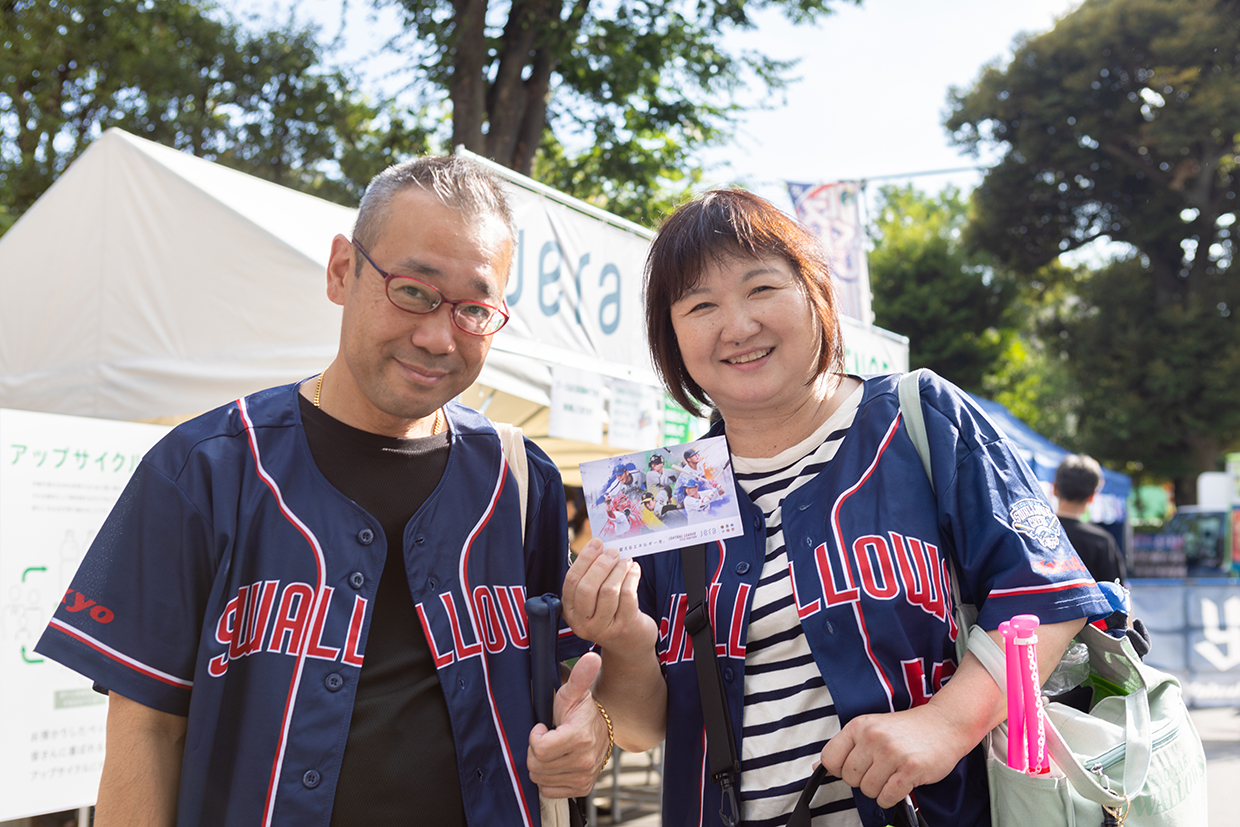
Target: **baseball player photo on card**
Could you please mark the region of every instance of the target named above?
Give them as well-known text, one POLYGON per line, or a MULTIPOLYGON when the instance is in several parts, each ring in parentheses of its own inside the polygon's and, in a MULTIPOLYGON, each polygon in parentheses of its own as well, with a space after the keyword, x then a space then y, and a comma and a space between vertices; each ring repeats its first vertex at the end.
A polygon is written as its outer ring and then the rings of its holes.
POLYGON ((592 533, 603 541, 605 548, 617 550, 622 556, 634 557, 705 541, 711 541, 741 535, 742 528, 725 437, 715 437, 579 464, 592 533))

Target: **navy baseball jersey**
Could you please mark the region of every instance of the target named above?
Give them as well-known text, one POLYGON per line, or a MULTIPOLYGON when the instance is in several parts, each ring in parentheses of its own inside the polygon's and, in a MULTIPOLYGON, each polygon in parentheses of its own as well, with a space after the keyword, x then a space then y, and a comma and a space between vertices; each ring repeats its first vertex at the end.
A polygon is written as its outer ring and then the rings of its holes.
MULTIPOLYGON (((955 625, 947 554, 958 563, 963 599, 980 607, 978 623, 989 630, 1017 613, 1036 613, 1045 624, 1109 614, 1107 603, 1068 543, 1034 476, 1009 443, 963 393, 937 377, 923 378, 922 395, 938 497, 933 492, 916 451, 901 423, 894 375, 867 379, 857 415, 834 458, 818 474, 783 500, 783 529, 796 610, 813 656, 833 699, 842 724, 862 714, 903 710, 926 702, 955 671, 955 625)), ((641 607, 659 622, 658 656, 669 685, 663 816, 664 827, 719 823, 721 789, 707 775, 704 730, 691 639, 683 627, 688 604, 678 552, 642 557, 641 607)), ((707 546, 710 613, 739 756, 741 747, 747 631, 750 605, 764 561, 767 540, 763 514, 737 485, 745 535, 707 546)), ((979 825, 989 824, 987 784, 980 749, 973 750, 944 781, 917 789, 918 803, 930 824, 979 825)), ((862 821, 868 827, 887 824, 877 804, 854 791, 862 821)), ((709 435, 725 433, 720 422, 709 435)))
MULTIPOLYGON (((175 428, 145 457, 93 544, 36 650, 84 674, 103 687, 150 707, 189 718, 178 805, 180 826, 325 824, 330 812, 387 544, 378 521, 328 484, 315 465, 302 427, 295 385, 259 392, 175 428)), ((471 824, 538 825, 538 793, 525 768, 529 730, 534 726, 524 605, 526 593, 559 592, 567 566, 566 512, 560 475, 546 455, 528 441, 529 489, 526 538, 523 544, 518 495, 495 431, 481 414, 453 402, 446 407, 452 442, 441 482, 404 529, 404 547, 409 589, 435 661, 450 716, 466 816, 471 824)), ((565 630, 561 635, 563 658, 586 648, 565 630)))

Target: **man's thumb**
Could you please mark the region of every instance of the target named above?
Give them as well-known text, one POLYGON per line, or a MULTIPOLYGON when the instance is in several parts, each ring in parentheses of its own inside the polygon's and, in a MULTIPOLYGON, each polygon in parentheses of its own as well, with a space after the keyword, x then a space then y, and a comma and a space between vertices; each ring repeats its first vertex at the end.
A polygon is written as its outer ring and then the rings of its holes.
POLYGON ((588 652, 579 659, 571 671, 568 679, 557 692, 555 707, 556 724, 561 723, 564 715, 587 696, 601 668, 601 657, 596 653, 588 652))

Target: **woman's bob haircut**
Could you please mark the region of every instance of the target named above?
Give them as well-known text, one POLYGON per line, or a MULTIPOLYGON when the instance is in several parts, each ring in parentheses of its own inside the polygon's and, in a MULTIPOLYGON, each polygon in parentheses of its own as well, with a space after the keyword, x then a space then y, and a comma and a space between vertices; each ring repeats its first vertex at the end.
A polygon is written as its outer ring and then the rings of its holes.
POLYGON ((709 405, 709 398, 689 374, 679 348, 672 322, 671 307, 697 284, 709 264, 734 257, 779 255, 788 261, 818 321, 820 339, 818 360, 812 379, 829 372, 843 373, 843 348, 828 260, 819 240, 802 225, 761 197, 740 189, 718 189, 706 193, 680 206, 660 227, 648 254, 645 275, 645 303, 648 340, 655 365, 671 397, 688 411, 701 415, 700 404, 709 405))

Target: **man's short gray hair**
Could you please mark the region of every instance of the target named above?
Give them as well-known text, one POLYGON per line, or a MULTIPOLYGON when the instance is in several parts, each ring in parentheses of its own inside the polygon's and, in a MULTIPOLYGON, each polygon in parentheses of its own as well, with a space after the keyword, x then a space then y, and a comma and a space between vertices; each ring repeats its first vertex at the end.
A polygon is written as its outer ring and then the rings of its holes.
POLYGON ((459 210, 467 217, 495 216, 508 228, 512 249, 515 254, 516 240, 515 219, 498 177, 473 160, 456 156, 420 156, 389 167, 372 179, 361 200, 352 236, 365 247, 369 247, 380 233, 390 203, 398 193, 415 186, 435 196, 443 205, 459 210))
POLYGON ((1103 472, 1098 462, 1085 454, 1068 454, 1057 469, 1054 482, 1060 499, 1072 502, 1085 502, 1101 488, 1103 481, 1103 472))

